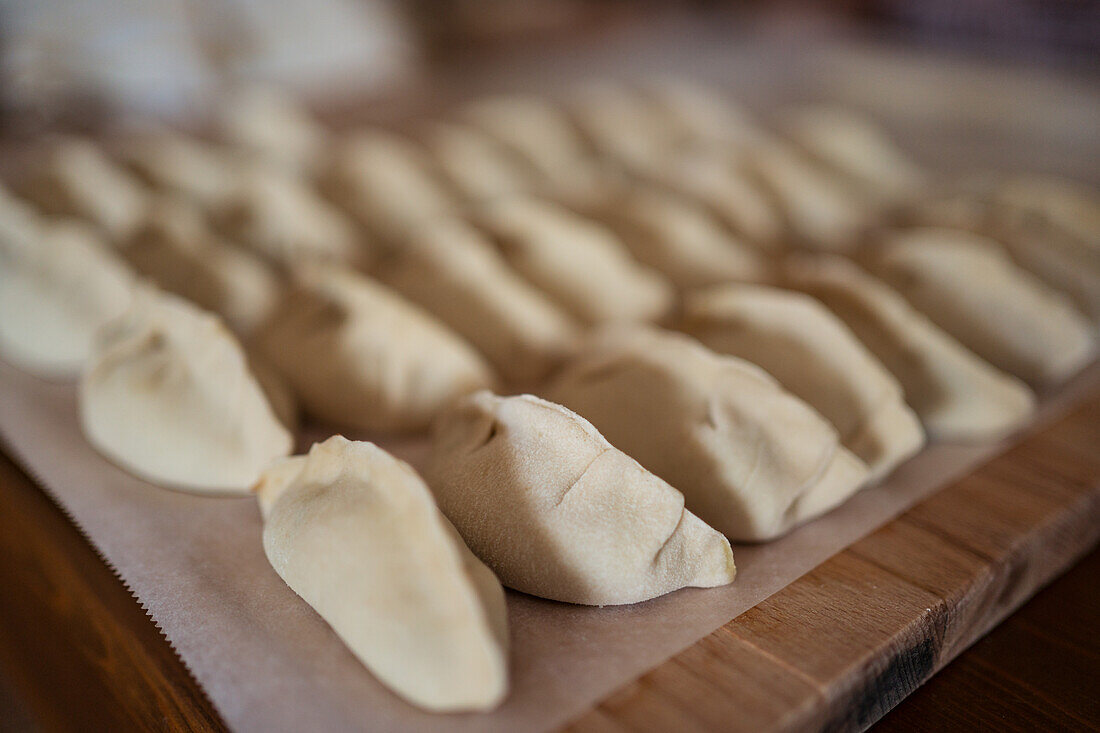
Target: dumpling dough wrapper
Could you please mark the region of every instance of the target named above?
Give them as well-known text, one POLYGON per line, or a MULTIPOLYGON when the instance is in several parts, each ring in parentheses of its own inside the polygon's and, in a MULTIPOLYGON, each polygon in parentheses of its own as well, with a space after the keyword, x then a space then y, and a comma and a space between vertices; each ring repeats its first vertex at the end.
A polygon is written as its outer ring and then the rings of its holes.
POLYGON ((351 271, 327 265, 316 265, 301 268, 294 287, 266 326, 252 340, 259 353, 290 383, 306 412, 336 425, 370 431, 397 432, 422 430, 447 403, 468 392, 484 388, 492 382, 492 373, 482 357, 467 343, 440 322, 379 283, 351 271))
POLYGON ((724 537, 684 508, 684 496, 607 442, 589 422, 563 407, 529 395, 502 398, 484 390, 457 402, 436 424, 427 477, 441 507, 476 555, 494 570, 506 586, 544 598, 587 605, 613 605, 640 602, 685 587, 714 587, 732 582, 735 570, 731 548, 724 537))
POLYGON ((791 290, 755 285, 727 285, 687 294, 680 327, 714 351, 742 358, 764 369, 788 390, 821 413, 837 429, 845 446, 867 463, 871 471, 870 480, 878 480, 921 449, 924 443, 924 432, 918 417, 905 403, 903 389, 896 379, 839 318, 812 297, 791 290))
POLYGON ((758 367, 735 357, 717 355, 686 335, 642 327, 608 328, 596 334, 588 345, 549 387, 547 394, 592 422, 609 441, 685 494, 687 507, 733 541, 763 541, 772 539, 842 503, 866 483, 868 468, 841 444, 835 427, 758 367))
POLYGON ((142 288, 128 312, 101 331, 81 380, 79 392, 80 419, 85 436, 100 452, 130 472, 153 483, 201 492, 245 494, 274 461, 291 453, 294 439, 279 421, 248 364, 244 351, 218 318, 174 296, 142 288))
POLYGON ((493 573, 470 552, 447 519, 440 513, 426 484, 410 466, 369 442, 353 442, 336 435, 312 447, 308 454, 285 459, 266 472, 255 488, 264 520, 263 545, 270 563, 287 584, 322 616, 349 648, 380 681, 409 702, 432 711, 490 710, 504 698, 508 687, 506 610, 503 589, 493 573))
POLYGON ((581 321, 588 323, 629 320, 652 320, 660 317, 671 307, 673 296, 671 284, 657 272, 644 267, 632 259, 628 251, 612 232, 598 223, 576 215, 554 204, 529 198, 511 198, 492 202, 477 213, 477 222, 491 233, 508 262, 530 282, 545 292, 581 321))
POLYGON ((892 286, 936 324, 987 361, 1033 384, 1045 384, 1065 379, 1090 361, 1095 347, 1091 326, 1073 307, 1064 296, 1014 264, 1002 247, 994 240, 956 230, 929 228, 895 232, 884 236, 866 258, 872 270, 892 286))
POLYGON ((498 372, 513 383, 531 384, 542 378, 571 352, 579 335, 579 328, 575 321, 544 294, 513 271, 489 241, 477 231, 459 220, 449 219, 425 225, 416 230, 401 249, 378 270, 379 277, 396 290, 429 311, 465 338, 489 359, 498 372))
POLYGON ((930 438, 946 440, 983 440, 1000 438, 1025 424, 1035 410, 1035 395, 1025 384, 984 361, 930 321, 891 288, 846 259, 833 256, 791 258, 784 264, 784 283, 813 295, 843 320, 864 345, 892 372, 904 388, 906 401, 920 417, 930 438))
POLYGON ((681 289, 732 281, 751 281, 763 278, 767 268, 764 258, 759 251, 728 231, 701 205, 677 194, 654 187, 639 186, 610 201, 595 214, 611 227, 639 261, 666 275, 673 284, 681 289))
POLYGON ((14 364, 45 378, 63 379, 77 377, 92 352, 93 340, 98 329, 127 311, 133 297, 134 279, 129 268, 90 225, 71 221, 42 221, 35 225, 31 239, 23 244, 0 247, 0 353, 14 364))
POLYGON ((133 175, 112 161, 102 149, 90 140, 74 137, 66 137, 51 142, 34 174, 23 183, 18 190, 45 214, 83 219, 99 227, 113 245, 130 235, 144 216, 148 192, 133 175))

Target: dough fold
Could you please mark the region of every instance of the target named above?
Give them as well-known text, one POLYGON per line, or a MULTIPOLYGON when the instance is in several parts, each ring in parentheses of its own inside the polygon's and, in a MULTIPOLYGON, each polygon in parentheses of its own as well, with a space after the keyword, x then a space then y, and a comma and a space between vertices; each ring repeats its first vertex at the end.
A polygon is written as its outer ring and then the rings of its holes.
POLYGON ((946 440, 998 439, 1025 424, 1035 410, 1035 395, 1024 383, 987 363, 915 310, 896 292, 843 257, 793 257, 784 264, 785 283, 815 296, 841 318, 863 343, 896 377, 904 389, 906 401, 920 417, 930 438, 946 440))
POLYGON ((81 424, 87 438, 100 452, 130 472, 154 483, 201 492, 246 493, 267 467, 293 449, 292 437, 279 421, 249 367, 243 350, 217 318, 172 295, 142 288, 127 313, 101 331, 82 377, 79 394, 81 424))
POLYGON ((864 347, 848 327, 819 302, 803 293, 756 285, 727 285, 689 294, 685 300, 682 329, 716 352, 739 357, 764 369, 788 390, 814 408, 837 428, 843 444, 869 465, 872 481, 884 476, 923 447, 924 435, 918 416, 905 404, 902 387, 885 366, 864 347))
POLYGON ((1091 326, 1071 305, 1066 297, 1015 265, 997 241, 958 230, 930 228, 901 231, 884 236, 866 258, 871 269, 940 327, 987 361, 1033 384, 1046 384, 1067 378, 1090 361, 1095 347, 1091 326))
POLYGON ((568 364, 547 394, 592 422, 609 441, 685 494, 687 508, 734 541, 763 541, 778 537, 802 521, 835 507, 865 484, 868 468, 841 444, 836 430, 820 414, 786 391, 763 370, 738 358, 717 355, 686 335, 639 327, 606 329, 595 335, 578 358, 568 364))
POLYGON ((382 683, 413 704, 434 711, 488 710, 498 705, 508 691, 506 604, 500 582, 468 549, 438 508, 420 476, 408 465, 372 444, 335 436, 313 446, 307 455, 287 458, 266 472, 255 487, 264 519, 263 544, 269 561, 285 582, 323 617, 351 650, 382 683))
POLYGON ((487 563, 508 587, 550 599, 588 605, 618 605, 643 601, 685 587, 711 587, 732 582, 735 570, 729 542, 685 508, 683 495, 608 443, 590 423, 561 406, 530 396, 500 397, 483 390, 460 401, 437 421, 427 477, 440 505, 477 556, 487 563))
POLYGON ((531 384, 542 378, 572 350, 579 331, 577 324, 549 298, 514 272, 492 245, 476 230, 458 220, 442 220, 416 230, 401 249, 379 270, 379 276, 389 285, 433 314, 465 338, 485 355, 502 376, 514 383, 531 384))
POLYGON ((672 286, 660 274, 639 265, 609 229, 550 203, 528 198, 510 198, 491 203, 478 213, 478 221, 493 235, 505 258, 527 280, 545 292, 576 317, 587 323, 622 320, 649 320, 658 318, 671 307, 673 295, 672 286))
POLYGON ((269 322, 255 335, 254 344, 263 358, 285 377, 299 397, 304 409, 318 418, 345 427, 378 432, 418 431, 427 427, 434 414, 458 396, 488 386, 493 378, 487 365, 471 346, 428 314, 384 286, 352 271, 322 264, 299 268, 296 284, 269 322))
POLYGON ((97 330, 126 311, 133 296, 134 279, 129 269, 90 225, 69 221, 43 221, 24 233, 27 238, 16 237, 0 248, 0 353, 14 364, 44 378, 63 379, 76 377, 89 357, 97 330))

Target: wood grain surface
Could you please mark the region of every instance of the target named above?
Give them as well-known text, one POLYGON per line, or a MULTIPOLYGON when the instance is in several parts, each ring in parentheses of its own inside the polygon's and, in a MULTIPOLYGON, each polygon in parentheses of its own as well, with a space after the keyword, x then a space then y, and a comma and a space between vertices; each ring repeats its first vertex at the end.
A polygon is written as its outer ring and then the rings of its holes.
MULTIPOLYGON (((1024 441, 1009 452, 917 506, 614 695, 571 726, 572 731, 631 730, 856 730, 874 723, 932 675, 1097 543, 1100 531, 1100 395, 1093 395, 1065 418, 1024 441)), ((1070 713, 1057 717, 1055 728, 1081 722, 1070 713)), ((1093 656, 1086 679, 1096 680, 1097 659, 1093 656)))
MULTIPOLYGON (((1095 394, 1074 411, 968 477, 948 487, 609 698, 570 726, 573 731, 634 730, 849 730, 868 727, 1096 543, 1100 529, 1100 394, 1095 394)), ((0 457, 0 587, 7 589, 0 603, 0 683, 12 689, 0 702, 17 699, 35 728, 49 730, 223 730, 208 700, 144 612, 53 503, 6 458, 0 457)), ((1048 602, 984 642, 985 656, 968 653, 946 672, 956 683, 934 681, 883 722, 887 730, 927 730, 926 724, 988 724, 1003 729, 1085 729, 1100 722, 1095 692, 1100 651, 1093 631, 1098 619, 1095 574, 1071 584, 1068 599, 1048 602), (1037 665, 1039 681, 1021 678, 1020 666, 1037 665)))
POLYGON ((992 729, 1008 731, 1094 730, 1100 728, 1100 646, 1095 630, 1100 622, 1100 594, 1096 585, 1100 574, 1100 550, 1092 554, 936 675, 875 726, 876 733, 921 733, 931 730, 963 730, 992 729))
POLYGON ((128 731, 133 730, 205 730, 224 729, 210 703, 149 617, 50 498, 40 490, 0 452, 0 588, 5 589, 0 598, 0 677, 25 709, 21 717, 40 730, 128 731))

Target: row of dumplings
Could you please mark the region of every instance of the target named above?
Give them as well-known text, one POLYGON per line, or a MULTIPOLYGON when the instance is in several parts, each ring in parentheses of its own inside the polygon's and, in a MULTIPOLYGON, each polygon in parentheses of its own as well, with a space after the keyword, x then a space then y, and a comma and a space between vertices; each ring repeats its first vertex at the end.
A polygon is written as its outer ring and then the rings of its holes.
POLYGON ((411 137, 370 128, 335 135, 283 98, 251 92, 228 109, 215 142, 160 129, 103 147, 78 138, 54 141, 12 194, 0 192, 0 356, 45 377, 80 377, 80 420, 90 443, 113 461, 153 483, 205 492, 255 492, 264 518, 263 546, 273 566, 384 683, 415 704, 434 710, 491 709, 507 694, 507 629, 501 584, 552 600, 595 605, 635 603, 687 586, 712 587, 734 580, 731 541, 766 541, 834 508, 920 450, 926 440, 1000 439, 1029 420, 1037 389, 1065 379, 1092 359, 1100 288, 1100 202, 1082 186, 1032 177, 939 185, 868 122, 834 109, 800 109, 768 132, 718 94, 680 82, 641 87, 591 85, 564 102, 520 95, 477 101, 411 137), (424 476, 371 443, 335 436, 292 458, 300 410, 313 420, 361 435, 434 431, 424 476))

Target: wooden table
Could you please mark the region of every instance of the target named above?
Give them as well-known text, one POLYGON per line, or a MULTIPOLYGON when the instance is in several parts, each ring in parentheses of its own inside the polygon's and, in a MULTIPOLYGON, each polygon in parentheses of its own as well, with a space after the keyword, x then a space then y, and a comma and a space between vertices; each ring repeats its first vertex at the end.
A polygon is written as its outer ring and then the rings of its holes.
MULTIPOLYGON (((1094 394, 1070 413, 966 478, 951 485, 607 699, 571 725, 573 730, 714 730, 857 729, 872 724, 1046 584, 1095 547, 1100 530, 1100 394, 1094 394)), ((221 729, 223 725, 204 694, 137 603, 58 508, 11 462, 0 455, 0 606, 0 712, 0 729, 30 720, 44 729, 221 729)), ((1094 631, 1100 618, 1096 578, 1100 560, 1095 553, 1076 572, 1022 612, 883 721, 886 730, 918 730, 935 723, 1015 725, 1028 729, 1073 729, 1100 725, 1096 694, 1100 652, 1094 631)))

